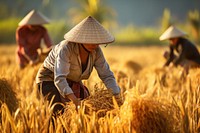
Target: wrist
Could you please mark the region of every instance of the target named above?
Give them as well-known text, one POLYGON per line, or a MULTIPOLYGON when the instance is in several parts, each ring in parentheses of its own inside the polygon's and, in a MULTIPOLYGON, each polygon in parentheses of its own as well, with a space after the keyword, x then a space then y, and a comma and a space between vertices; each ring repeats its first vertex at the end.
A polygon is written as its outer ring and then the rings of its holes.
POLYGON ((79 102, 78 98, 73 94, 75 93, 72 93, 65 96, 69 99, 77 106, 79 102))

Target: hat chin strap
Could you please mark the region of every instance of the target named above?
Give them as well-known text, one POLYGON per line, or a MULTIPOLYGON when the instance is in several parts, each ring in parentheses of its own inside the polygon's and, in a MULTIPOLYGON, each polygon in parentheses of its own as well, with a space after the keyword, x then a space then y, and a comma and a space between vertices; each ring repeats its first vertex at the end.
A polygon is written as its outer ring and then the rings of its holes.
POLYGON ((90 53, 90 51, 89 51, 85 48, 83 44, 81 44, 81 45, 86 52, 90 53))
POLYGON ((107 44, 103 47, 107 47, 109 45, 107 44))

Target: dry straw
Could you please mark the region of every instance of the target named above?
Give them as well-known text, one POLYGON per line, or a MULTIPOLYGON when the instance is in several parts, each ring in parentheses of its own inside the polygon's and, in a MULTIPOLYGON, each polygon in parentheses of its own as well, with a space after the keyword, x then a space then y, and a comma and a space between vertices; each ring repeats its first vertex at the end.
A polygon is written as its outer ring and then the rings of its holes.
POLYGON ((130 122, 131 131, 135 131, 137 133, 178 133, 182 132, 182 120, 179 108, 175 105, 164 100, 160 101, 155 99, 149 98, 141 98, 139 97, 137 98, 131 102, 125 103, 120 110, 121 111, 121 115, 122 123, 125 123, 120 125, 126 127, 128 122, 129 120, 130 122))
POLYGON ((2 103, 5 103, 8 107, 11 112, 13 112, 17 109, 18 105, 18 101, 16 97, 16 95, 12 88, 12 87, 9 82, 5 79, 4 78, 0 78, 0 108, 2 105, 2 103))
POLYGON ((114 98, 111 92, 107 90, 97 90, 94 95, 89 96, 88 98, 84 100, 85 110, 86 112, 84 113, 88 114, 92 114, 93 111, 97 113, 98 117, 102 117, 106 115, 107 112, 112 110, 118 107, 115 106, 121 106, 123 103, 122 99, 118 97, 119 98, 112 99, 114 98), (115 101, 116 99, 116 103, 115 105, 115 101))
MULTIPOLYGON (((60 122, 62 122, 63 126, 64 127, 66 131, 75 132, 86 132, 90 133, 91 132, 99 132, 99 131, 101 127, 102 132, 106 129, 103 125, 105 124, 109 113, 111 113, 115 116, 116 116, 120 106, 122 105, 123 100, 119 97, 114 98, 111 92, 107 90, 102 89, 98 89, 97 91, 96 89, 94 95, 89 96, 87 99, 83 100, 80 109, 77 111, 75 111, 75 109, 72 103, 71 102, 67 104, 66 109, 64 113, 60 118, 60 122), (105 120, 105 122, 100 122, 101 120, 105 120)), ((111 130, 113 126, 110 125, 109 129, 111 130)))
POLYGON ((178 107, 176 106, 174 106, 168 103, 167 104, 149 99, 139 99, 136 101, 132 102, 132 119, 131 123, 132 127, 136 130, 137 133, 177 133, 181 131, 181 123, 180 112, 178 112, 178 107))

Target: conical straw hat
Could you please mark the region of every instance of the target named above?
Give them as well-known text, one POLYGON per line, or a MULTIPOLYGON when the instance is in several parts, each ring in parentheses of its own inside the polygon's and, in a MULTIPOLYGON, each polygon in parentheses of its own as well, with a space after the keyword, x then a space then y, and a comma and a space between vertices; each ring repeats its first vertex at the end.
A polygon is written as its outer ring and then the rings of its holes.
POLYGON ((18 25, 20 26, 25 25, 38 25, 50 23, 49 22, 48 18, 47 18, 42 14, 39 12, 35 10, 30 11, 23 19, 22 19, 18 25))
POLYGON ((110 43, 114 41, 114 37, 100 24, 97 20, 90 16, 89 16, 83 20, 73 28, 67 33, 64 36, 65 39, 71 42, 86 44, 105 44, 110 43))
POLYGON ((159 39, 162 41, 162 40, 166 40, 172 38, 185 36, 188 35, 184 32, 180 30, 173 26, 170 26, 160 37, 159 39))

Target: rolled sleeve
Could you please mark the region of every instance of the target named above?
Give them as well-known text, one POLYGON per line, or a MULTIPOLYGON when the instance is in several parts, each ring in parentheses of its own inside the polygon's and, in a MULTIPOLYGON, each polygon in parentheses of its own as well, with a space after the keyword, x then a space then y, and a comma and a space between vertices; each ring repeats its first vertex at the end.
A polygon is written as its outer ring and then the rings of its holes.
POLYGON ((96 69, 98 74, 100 78, 103 82, 105 85, 107 89, 111 89, 114 96, 115 95, 116 95, 120 93, 120 89, 117 84, 113 73, 110 69, 110 68, 104 57, 104 56, 100 48, 99 48, 97 52, 97 56, 95 62, 95 69, 96 69))
POLYGON ((64 97, 69 94, 73 93, 73 92, 68 83, 66 79, 68 74, 69 74, 70 63, 69 62, 69 52, 66 45, 65 47, 64 45, 63 49, 62 47, 58 53, 57 57, 55 61, 54 74, 54 81, 55 85, 58 89, 61 95, 64 97))

